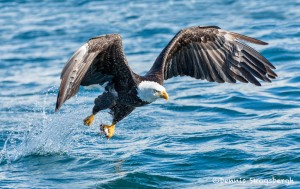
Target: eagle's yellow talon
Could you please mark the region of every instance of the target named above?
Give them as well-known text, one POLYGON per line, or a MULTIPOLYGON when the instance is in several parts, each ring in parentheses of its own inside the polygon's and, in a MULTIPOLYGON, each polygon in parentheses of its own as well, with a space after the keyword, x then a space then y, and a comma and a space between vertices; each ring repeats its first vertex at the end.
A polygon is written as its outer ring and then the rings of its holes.
POLYGON ((87 117, 83 120, 84 124, 85 125, 86 125, 90 126, 94 120, 94 115, 93 114, 87 117))
POLYGON ((109 139, 114 135, 115 129, 115 124, 111 124, 113 125, 108 126, 110 125, 100 125, 100 128, 101 134, 105 134, 106 138, 109 139))

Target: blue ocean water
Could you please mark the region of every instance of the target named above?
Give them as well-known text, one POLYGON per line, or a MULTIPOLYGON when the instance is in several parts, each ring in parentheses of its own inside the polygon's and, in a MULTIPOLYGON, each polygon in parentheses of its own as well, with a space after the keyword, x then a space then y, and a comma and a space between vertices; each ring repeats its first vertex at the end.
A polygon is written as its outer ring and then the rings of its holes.
POLYGON ((251 0, 167 1, 71 1, 20 1, 0 1, 0 110, 1 114, 0 143, 0 188, 207 188, 300 188, 300 28, 300 1, 251 0), (94 99, 104 89, 98 88, 81 88, 78 95, 65 103, 59 113, 53 113, 60 80, 59 76, 64 64, 77 48, 91 37, 111 33, 120 33, 123 37, 123 43, 129 64, 136 73, 146 73, 162 49, 180 29, 195 25, 216 25, 224 29, 252 36, 268 42, 268 46, 254 46, 277 67, 278 79, 271 83, 263 83, 263 87, 256 87, 250 84, 219 84, 200 81, 185 77, 168 80, 165 85, 170 96, 169 102, 158 101, 153 104, 137 109, 123 121, 118 124, 115 136, 109 141, 99 134, 99 123, 110 123, 110 118, 107 112, 99 113, 92 127, 83 126, 82 121, 91 111, 94 99))

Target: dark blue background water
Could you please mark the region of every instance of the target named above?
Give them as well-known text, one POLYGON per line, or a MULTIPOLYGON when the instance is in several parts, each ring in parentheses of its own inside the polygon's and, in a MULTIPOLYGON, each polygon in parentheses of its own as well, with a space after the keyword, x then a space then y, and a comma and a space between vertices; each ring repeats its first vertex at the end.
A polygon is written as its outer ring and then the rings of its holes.
POLYGON ((300 182, 300 86, 300 1, 290 1, 257 0, 249 1, 216 0, 204 1, 107 1, 95 2, 70 0, 65 2, 44 2, 32 1, 0 2, 0 110, 1 114, 0 145, 0 188, 105 188, 109 187, 148 188, 262 188, 266 187, 285 188, 300 188, 300 182), (81 89, 77 96, 67 102, 59 113, 54 113, 57 89, 60 82, 59 76, 64 64, 76 49, 91 37, 111 33, 120 33, 123 37, 123 42, 128 61, 135 72, 144 73, 150 68, 157 55, 179 29, 194 25, 217 25, 225 29, 245 34, 269 42, 269 46, 254 46, 276 66, 279 77, 272 83, 263 83, 263 87, 256 87, 250 84, 217 84, 185 78, 175 78, 168 80, 165 86, 170 96, 170 102, 158 101, 151 105, 138 109, 123 121, 118 124, 115 137, 108 141, 99 135, 99 123, 110 123, 110 116, 105 112, 98 114, 95 123, 89 128, 82 125, 82 120, 90 114, 94 98, 103 90, 97 88, 81 89), (292 179, 294 183, 282 184, 252 183, 251 179, 273 179, 292 179), (215 183, 222 179, 245 179, 247 183, 215 183))

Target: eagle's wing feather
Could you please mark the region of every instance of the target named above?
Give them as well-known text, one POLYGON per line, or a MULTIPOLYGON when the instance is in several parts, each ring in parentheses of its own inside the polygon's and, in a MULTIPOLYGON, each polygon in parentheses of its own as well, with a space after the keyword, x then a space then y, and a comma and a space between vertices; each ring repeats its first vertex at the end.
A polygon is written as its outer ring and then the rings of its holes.
POLYGON ((209 26, 207 27, 192 27, 184 29, 177 33, 157 58, 154 64, 146 76, 155 78, 157 80, 162 84, 164 80, 178 76, 190 76, 199 79, 205 79, 211 82, 223 83, 224 82, 235 83, 237 80, 241 82, 249 82, 260 86, 258 79, 269 82, 277 76, 272 69, 276 69, 270 62, 254 49, 239 41, 240 40, 261 45, 265 45, 268 44, 262 41, 239 34, 222 30, 218 27, 214 26, 209 26))
POLYGON ((77 50, 66 64, 62 71, 61 76, 61 83, 57 99, 56 108, 56 112, 64 102, 73 96, 78 92, 80 85, 85 86, 95 84, 99 84, 101 85, 108 81, 113 81, 116 85, 125 87, 129 87, 129 85, 135 85, 135 82, 133 78, 133 74, 127 63, 123 49, 121 36, 117 34, 108 35, 92 38, 77 50))

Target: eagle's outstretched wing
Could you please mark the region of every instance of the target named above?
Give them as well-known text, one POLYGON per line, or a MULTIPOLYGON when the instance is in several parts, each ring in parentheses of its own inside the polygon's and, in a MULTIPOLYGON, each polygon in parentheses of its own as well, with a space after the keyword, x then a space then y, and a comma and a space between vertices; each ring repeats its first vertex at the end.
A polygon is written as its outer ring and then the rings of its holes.
POLYGON ((56 111, 61 107, 64 102, 73 96, 78 92, 80 85, 85 86, 96 84, 103 84, 108 81, 114 82, 117 86, 127 88, 131 88, 135 83, 133 77, 133 73, 129 67, 123 51, 122 42, 121 36, 117 34, 108 35, 92 38, 77 50, 66 64, 62 71, 61 76, 61 83, 57 99, 56 107, 56 111))
POLYGON ((254 49, 239 41, 240 40, 261 45, 265 45, 268 44, 262 41, 239 34, 223 30, 215 26, 209 26, 207 27, 192 27, 184 29, 177 33, 176 35, 163 50, 146 76, 155 78, 157 80, 162 84, 164 80, 180 75, 181 76, 190 76, 195 78, 204 80, 205 79, 211 82, 223 83, 224 82, 235 83, 237 80, 243 82, 249 82, 259 86, 260 84, 256 78, 269 82, 277 76, 272 69, 276 68, 265 58, 254 49))

